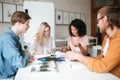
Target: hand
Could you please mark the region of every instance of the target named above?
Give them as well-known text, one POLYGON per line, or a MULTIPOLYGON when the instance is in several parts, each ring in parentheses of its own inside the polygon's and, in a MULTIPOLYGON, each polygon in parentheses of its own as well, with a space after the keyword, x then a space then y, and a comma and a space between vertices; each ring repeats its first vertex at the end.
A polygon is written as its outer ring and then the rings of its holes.
POLYGON ((50 48, 50 52, 53 53, 55 51, 54 48, 50 48))
POLYGON ((26 51, 25 51, 24 55, 25 54, 31 55, 30 52, 26 51))
POLYGON ((66 50, 66 48, 62 46, 58 48, 60 49, 58 50, 65 52, 66 50))
POLYGON ((34 56, 30 56, 28 60, 28 63, 30 63, 35 59, 34 56))
POLYGON ((35 51, 34 55, 35 54, 42 54, 42 52, 40 51, 35 51))
POLYGON ((52 56, 53 53, 54 56, 55 52, 55 49, 54 48, 50 48, 50 52, 52 56))
POLYGON ((73 45, 76 47, 79 47, 79 43, 77 43, 73 45))
POLYGON ((79 55, 81 54, 71 51, 67 51, 66 53, 66 57, 70 60, 79 60, 79 55))
POLYGON ((50 48, 50 51, 54 51, 54 48, 50 48))

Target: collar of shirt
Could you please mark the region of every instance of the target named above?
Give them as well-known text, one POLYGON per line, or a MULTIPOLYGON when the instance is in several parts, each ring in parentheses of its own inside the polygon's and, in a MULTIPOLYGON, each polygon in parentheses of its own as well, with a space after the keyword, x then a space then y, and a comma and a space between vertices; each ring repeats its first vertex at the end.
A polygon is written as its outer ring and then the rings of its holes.
POLYGON ((18 36, 13 32, 11 28, 8 28, 6 32, 10 33, 11 35, 12 33, 12 36, 15 41, 19 41, 20 40, 19 36, 18 36))

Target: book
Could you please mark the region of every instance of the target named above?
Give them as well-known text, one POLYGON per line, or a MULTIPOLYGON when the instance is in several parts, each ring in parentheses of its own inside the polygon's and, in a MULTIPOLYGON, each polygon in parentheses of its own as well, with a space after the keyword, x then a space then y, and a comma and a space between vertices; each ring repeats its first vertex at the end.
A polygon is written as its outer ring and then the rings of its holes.
POLYGON ((52 61, 48 61, 37 63, 32 65, 31 70, 31 72, 57 72, 57 68, 56 64, 54 60, 50 60, 52 61))

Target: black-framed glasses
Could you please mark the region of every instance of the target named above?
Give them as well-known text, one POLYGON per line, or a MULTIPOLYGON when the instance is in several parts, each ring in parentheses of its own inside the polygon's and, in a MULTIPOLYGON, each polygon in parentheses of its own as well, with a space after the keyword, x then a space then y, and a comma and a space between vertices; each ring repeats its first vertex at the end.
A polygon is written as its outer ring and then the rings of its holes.
POLYGON ((98 21, 104 18, 104 16, 99 18, 96 20, 98 21))

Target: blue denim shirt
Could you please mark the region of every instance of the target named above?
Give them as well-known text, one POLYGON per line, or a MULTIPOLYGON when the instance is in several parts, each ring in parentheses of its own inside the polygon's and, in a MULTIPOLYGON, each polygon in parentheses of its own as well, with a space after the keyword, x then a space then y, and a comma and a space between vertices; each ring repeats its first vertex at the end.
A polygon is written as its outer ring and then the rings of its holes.
POLYGON ((1 35, 0 36, 0 79, 5 78, 14 77, 19 67, 20 68, 25 67, 27 65, 27 61, 29 57, 29 55, 27 55, 23 54, 23 51, 21 45, 19 41, 19 37, 10 29, 12 28, 8 28, 6 32, 1 35))

